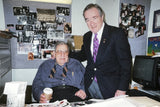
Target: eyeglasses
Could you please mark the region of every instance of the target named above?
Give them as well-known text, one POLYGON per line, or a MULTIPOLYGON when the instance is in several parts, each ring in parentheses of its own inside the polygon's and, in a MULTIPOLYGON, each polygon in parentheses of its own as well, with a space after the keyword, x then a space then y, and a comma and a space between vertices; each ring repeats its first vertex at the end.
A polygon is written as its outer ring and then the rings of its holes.
POLYGON ((56 50, 56 54, 61 55, 59 54, 63 54, 67 55, 68 54, 68 50, 56 50))

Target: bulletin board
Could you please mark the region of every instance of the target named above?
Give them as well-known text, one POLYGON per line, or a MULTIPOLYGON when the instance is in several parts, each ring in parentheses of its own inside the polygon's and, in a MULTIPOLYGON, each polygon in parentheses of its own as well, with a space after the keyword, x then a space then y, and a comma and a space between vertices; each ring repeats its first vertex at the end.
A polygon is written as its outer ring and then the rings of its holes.
POLYGON ((55 43, 60 40, 64 41, 71 36, 72 31, 71 16, 71 5, 67 4, 59 4, 43 2, 37 2, 25 0, 4 0, 3 2, 6 28, 10 30, 12 32, 16 33, 17 38, 12 38, 11 40, 12 68, 15 69, 37 69, 42 62, 47 59, 51 58, 51 52, 49 55, 48 52, 49 49, 49 52, 54 51, 55 47, 55 43), (47 52, 46 56, 44 53, 46 53, 47 52))
POLYGON ((128 39, 130 46, 132 57, 133 58, 135 58, 136 55, 146 55, 147 53, 147 40, 148 32, 147 25, 148 27, 149 18, 150 6, 151 0, 143 1, 145 0, 137 0, 139 1, 131 0, 120 0, 120 3, 119 26, 120 27, 125 30, 126 34, 126 35, 128 38, 128 39))

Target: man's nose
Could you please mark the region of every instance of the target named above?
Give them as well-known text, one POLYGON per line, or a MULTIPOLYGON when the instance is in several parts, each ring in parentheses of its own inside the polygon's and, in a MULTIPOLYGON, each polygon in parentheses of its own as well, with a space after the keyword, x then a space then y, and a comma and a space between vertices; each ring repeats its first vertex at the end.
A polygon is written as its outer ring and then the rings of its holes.
POLYGON ((65 52, 62 51, 61 54, 61 56, 65 56, 65 52))
POLYGON ((89 23, 91 26, 94 25, 94 21, 92 20, 90 20, 89 23))

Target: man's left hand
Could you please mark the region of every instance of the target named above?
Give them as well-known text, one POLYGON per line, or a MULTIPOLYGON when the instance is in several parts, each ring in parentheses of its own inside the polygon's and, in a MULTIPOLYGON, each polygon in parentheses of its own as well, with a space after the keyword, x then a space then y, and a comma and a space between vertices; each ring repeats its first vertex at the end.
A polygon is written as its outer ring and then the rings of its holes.
POLYGON ((75 96, 77 96, 81 98, 81 99, 85 99, 86 97, 86 93, 82 90, 81 89, 75 93, 75 96))
POLYGON ((123 95, 126 95, 126 91, 117 90, 115 94, 115 97, 123 95))

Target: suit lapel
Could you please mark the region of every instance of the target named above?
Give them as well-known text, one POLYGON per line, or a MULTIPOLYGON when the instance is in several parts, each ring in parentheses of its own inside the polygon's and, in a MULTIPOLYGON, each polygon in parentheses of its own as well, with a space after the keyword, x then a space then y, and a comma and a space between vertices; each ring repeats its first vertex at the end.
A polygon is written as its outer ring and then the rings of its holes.
POLYGON ((110 41, 109 32, 108 26, 106 23, 103 30, 102 36, 99 47, 98 52, 96 59, 103 58, 104 52, 106 49, 110 41))

